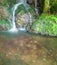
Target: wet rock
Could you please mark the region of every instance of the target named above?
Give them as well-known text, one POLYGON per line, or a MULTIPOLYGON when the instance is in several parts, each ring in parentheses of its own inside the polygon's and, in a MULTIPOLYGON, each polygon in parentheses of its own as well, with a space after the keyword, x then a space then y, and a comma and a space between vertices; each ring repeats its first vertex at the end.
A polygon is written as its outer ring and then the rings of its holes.
POLYGON ((21 28, 25 27, 29 28, 30 24, 34 21, 35 17, 34 19, 35 11, 33 10, 34 9, 28 6, 27 9, 28 7, 28 11, 25 9, 27 8, 22 5, 20 5, 16 11, 16 24, 17 28, 21 27, 21 28))
POLYGON ((54 15, 52 15, 42 14, 40 17, 35 20, 35 22, 33 22, 29 31, 31 32, 39 34, 40 33, 42 35, 48 35, 53 36, 57 36, 57 17, 54 15), (32 31, 30 31, 30 30, 31 30, 32 31))
POLYGON ((28 23, 29 21, 30 23, 30 19, 28 14, 26 13, 22 14, 24 15, 17 14, 16 19, 16 20, 17 27, 25 27, 28 23))
POLYGON ((11 25, 9 21, 7 20, 0 20, 0 31, 6 31, 10 29, 11 27, 11 25))
POLYGON ((4 25, 0 25, 0 31, 5 30, 7 30, 7 27, 4 25))
POLYGON ((10 21, 9 17, 9 13, 7 9, 7 7, 0 6, 0 31, 5 31, 10 29, 11 27, 10 22, 9 19, 10 21))
POLYGON ((0 19, 4 19, 8 18, 9 14, 7 10, 8 9, 2 6, 0 6, 0 19))

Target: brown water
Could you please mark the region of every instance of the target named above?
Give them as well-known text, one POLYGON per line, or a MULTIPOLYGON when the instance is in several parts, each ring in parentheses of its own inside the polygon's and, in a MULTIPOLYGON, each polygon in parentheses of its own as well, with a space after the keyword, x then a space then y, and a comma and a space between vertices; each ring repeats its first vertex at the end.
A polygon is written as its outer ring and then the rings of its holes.
POLYGON ((25 32, 21 33, 15 34, 12 33, 12 34, 7 33, 9 34, 5 33, 7 34, 1 34, 0 37, 0 65, 57 65, 57 38, 55 37, 50 37, 38 35, 33 34, 29 34, 25 32))

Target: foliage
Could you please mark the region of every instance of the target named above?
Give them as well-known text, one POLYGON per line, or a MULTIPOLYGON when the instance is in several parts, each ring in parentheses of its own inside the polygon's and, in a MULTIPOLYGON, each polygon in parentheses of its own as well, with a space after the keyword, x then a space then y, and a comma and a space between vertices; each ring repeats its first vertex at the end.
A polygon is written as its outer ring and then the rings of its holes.
POLYGON ((57 36, 57 17, 54 15, 49 15, 43 14, 34 22, 33 23, 31 29, 35 31, 33 32, 44 34, 51 35, 54 36, 52 35, 56 36, 55 35, 57 36))
POLYGON ((56 14, 57 12, 57 0, 51 0, 50 3, 51 8, 50 9, 51 13, 52 13, 56 14))
POLYGON ((0 20, 0 31, 7 30, 9 30, 11 27, 11 25, 9 21, 7 20, 0 20))
POLYGON ((20 5, 16 11, 16 14, 20 13, 18 14, 22 15, 27 12, 26 11, 26 10, 23 4, 21 5, 20 5))
POLYGON ((16 11, 16 14, 20 13, 20 15, 24 15, 22 14, 30 12, 32 15, 33 17, 35 14, 34 7, 32 6, 27 5, 25 8, 23 4, 21 5, 20 5, 16 11))
MULTIPOLYGON (((57 0, 46 0, 44 1, 44 5, 43 12, 45 13, 49 13, 56 14, 57 12, 57 0)), ((43 5, 42 4, 42 6, 43 6, 43 5)))
POLYGON ((10 14, 9 13, 9 12, 6 7, 0 6, 0 17, 1 21, 3 19, 8 19, 10 14))
POLYGON ((0 5, 4 6, 11 7, 16 3, 16 0, 1 0, 0 3, 0 5))
POLYGON ((44 1, 46 0, 39 0, 38 3, 38 7, 41 7, 39 9, 41 14, 43 11, 44 6, 45 2, 44 1))

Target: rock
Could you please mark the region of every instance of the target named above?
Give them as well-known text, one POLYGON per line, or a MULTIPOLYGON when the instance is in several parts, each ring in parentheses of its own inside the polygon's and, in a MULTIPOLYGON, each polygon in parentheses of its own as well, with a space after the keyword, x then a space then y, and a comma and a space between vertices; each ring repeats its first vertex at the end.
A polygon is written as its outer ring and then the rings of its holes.
POLYGON ((9 14, 6 9, 5 7, 0 6, 0 19, 7 19, 9 15, 9 14))
POLYGON ((0 31, 5 31, 10 29, 11 27, 10 22, 9 19, 10 21, 9 14, 9 13, 6 7, 0 6, 0 31))
POLYGON ((39 33, 43 35, 44 35, 57 36, 57 17, 54 15, 50 15, 42 14, 39 18, 35 20, 36 21, 32 23, 30 30, 27 31, 30 31, 31 29, 31 32, 39 34, 37 33, 39 33))
POLYGON ((22 29, 23 27, 27 27, 28 28, 28 25, 30 26, 31 23, 35 20, 34 15, 35 15, 35 11, 33 10, 34 9, 29 6, 29 7, 27 7, 28 8, 28 12, 23 5, 20 5, 16 11, 16 25, 18 29, 20 26, 22 29), (30 16, 31 16, 31 19, 30 19, 30 16), (31 20, 31 21, 30 21, 31 20))
POLYGON ((0 20, 0 31, 6 31, 10 29, 11 27, 11 25, 9 21, 5 20, 0 20))
POLYGON ((17 28, 18 27, 25 27, 30 21, 29 15, 26 13, 22 15, 17 14, 16 19, 17 28))

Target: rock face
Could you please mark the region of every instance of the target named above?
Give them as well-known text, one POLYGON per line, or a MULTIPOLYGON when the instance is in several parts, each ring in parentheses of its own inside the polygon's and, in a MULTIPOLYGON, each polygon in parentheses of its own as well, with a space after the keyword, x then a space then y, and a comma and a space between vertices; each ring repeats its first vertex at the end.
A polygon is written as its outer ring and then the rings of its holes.
MULTIPOLYGON (((27 28, 30 27, 30 23, 34 21, 35 18, 34 17, 35 16, 35 11, 33 10, 33 8, 27 5, 27 7, 25 8, 24 5, 20 5, 16 11, 16 12, 15 12, 16 14, 15 15, 16 15, 16 26, 17 28, 24 28, 24 27, 27 27, 27 28), (28 11, 25 9, 28 8, 28 11), (30 16, 32 16, 31 19, 30 19, 30 16), (32 21, 30 22, 30 20, 32 21), (32 20, 31 19, 32 19, 32 20)), ((4 30, 5 31, 5 30, 9 30, 11 28, 12 25, 11 24, 9 21, 12 21, 12 15, 8 12, 8 10, 4 7, 3 6, 0 6, 0 31, 4 30)))
POLYGON ((7 27, 3 24, 4 25, 0 25, 0 31, 5 30, 7 30, 7 27))
POLYGON ((17 27, 25 27, 28 23, 29 21, 30 23, 30 19, 28 14, 26 13, 22 15, 17 14, 16 21, 17 27))
POLYGON ((11 25, 9 21, 5 20, 0 20, 0 31, 6 31, 10 29, 11 27, 11 25))
POLYGON ((30 23, 34 21, 34 17, 33 19, 35 13, 33 9, 30 7, 28 7, 28 12, 26 9, 23 5, 20 5, 16 11, 16 24, 17 28, 21 28, 25 27, 30 24, 30 23), (31 15, 31 19, 30 17, 31 15))
POLYGON ((4 7, 0 6, 0 19, 6 19, 8 16, 7 11, 4 7))
POLYGON ((42 14, 32 25, 30 30, 29 31, 31 30, 31 32, 43 34, 41 35, 44 35, 57 36, 57 17, 53 15, 50 15, 42 14))
POLYGON ((7 8, 5 8, 1 6, 0 7, 0 31, 4 31, 9 30, 11 26, 10 27, 10 22, 8 21, 9 19, 9 14, 6 9, 7 8))

